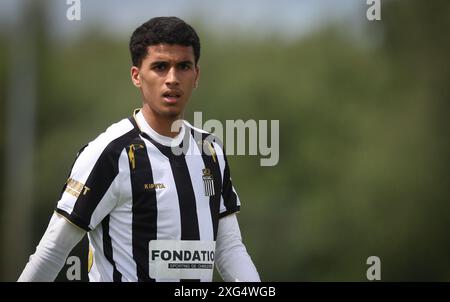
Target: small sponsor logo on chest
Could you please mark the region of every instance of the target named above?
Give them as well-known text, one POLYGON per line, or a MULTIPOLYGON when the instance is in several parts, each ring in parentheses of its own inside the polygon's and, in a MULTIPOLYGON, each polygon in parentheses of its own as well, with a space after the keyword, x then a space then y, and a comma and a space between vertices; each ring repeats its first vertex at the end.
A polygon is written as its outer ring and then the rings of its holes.
POLYGON ((162 183, 151 183, 147 184, 144 184, 144 189, 147 190, 164 189, 166 188, 164 184, 162 183))

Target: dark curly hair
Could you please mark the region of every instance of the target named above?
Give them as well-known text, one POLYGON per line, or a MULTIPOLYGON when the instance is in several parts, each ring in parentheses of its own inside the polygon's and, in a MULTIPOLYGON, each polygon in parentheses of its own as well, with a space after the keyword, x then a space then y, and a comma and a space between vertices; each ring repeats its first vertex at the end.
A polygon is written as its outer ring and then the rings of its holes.
POLYGON ((129 47, 131 55, 132 63, 135 66, 140 67, 142 60, 147 56, 147 46, 156 45, 161 43, 174 44, 193 47, 195 60, 195 64, 197 64, 200 57, 200 41, 197 34, 193 28, 182 20, 176 17, 154 17, 137 28, 133 33, 130 40, 129 47))

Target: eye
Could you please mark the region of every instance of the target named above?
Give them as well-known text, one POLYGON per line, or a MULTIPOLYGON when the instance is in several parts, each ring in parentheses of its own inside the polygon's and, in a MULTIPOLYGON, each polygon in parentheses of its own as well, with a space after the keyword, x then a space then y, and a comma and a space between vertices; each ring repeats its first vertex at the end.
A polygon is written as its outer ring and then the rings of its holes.
POLYGON ((158 63, 152 66, 153 71, 154 70, 159 71, 164 71, 166 69, 167 65, 166 63, 158 63))
POLYGON ((180 67, 181 70, 186 71, 191 69, 191 64, 185 63, 181 63, 179 67, 180 67))

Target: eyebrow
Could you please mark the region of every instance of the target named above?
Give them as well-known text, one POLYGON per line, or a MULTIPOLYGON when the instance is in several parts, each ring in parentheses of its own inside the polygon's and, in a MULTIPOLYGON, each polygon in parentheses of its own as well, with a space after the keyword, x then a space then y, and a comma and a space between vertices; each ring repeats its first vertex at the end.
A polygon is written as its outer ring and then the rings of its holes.
POLYGON ((184 60, 186 61, 182 61, 178 63, 176 64, 178 65, 187 65, 192 66, 194 65, 192 61, 188 60, 184 60))
MULTIPOLYGON (((170 62, 162 60, 157 60, 159 61, 155 61, 150 64, 150 67, 153 67, 162 64, 167 64, 170 62)), ((193 62, 189 60, 184 60, 186 61, 182 61, 175 64, 178 65, 186 65, 193 66, 194 64, 193 62)))
POLYGON ((154 61, 156 62, 152 62, 150 65, 150 67, 152 67, 162 64, 166 64, 169 62, 165 61, 154 61))

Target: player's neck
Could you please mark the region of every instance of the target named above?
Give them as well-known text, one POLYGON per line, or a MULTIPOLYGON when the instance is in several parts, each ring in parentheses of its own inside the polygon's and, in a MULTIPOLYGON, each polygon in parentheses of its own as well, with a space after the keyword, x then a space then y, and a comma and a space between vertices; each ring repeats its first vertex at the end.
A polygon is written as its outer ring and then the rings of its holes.
POLYGON ((178 127, 174 127, 176 130, 176 132, 172 132, 172 126, 175 121, 182 119, 182 115, 171 118, 172 117, 164 117, 154 114, 152 111, 145 107, 143 107, 142 110, 143 115, 146 121, 151 128, 159 134, 163 136, 174 138, 180 133, 178 127))

